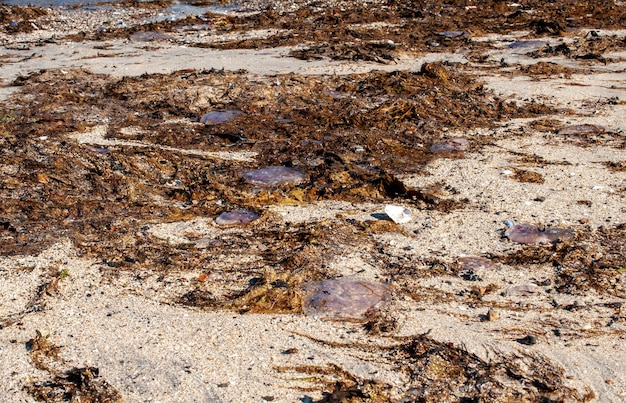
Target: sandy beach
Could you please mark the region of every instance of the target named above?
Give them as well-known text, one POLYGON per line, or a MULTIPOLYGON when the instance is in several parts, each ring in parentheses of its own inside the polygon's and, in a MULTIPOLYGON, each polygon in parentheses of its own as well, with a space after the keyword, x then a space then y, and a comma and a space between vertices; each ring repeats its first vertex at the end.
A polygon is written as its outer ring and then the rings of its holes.
POLYGON ((429 1, 195 3, 184 11, 168 1, 67 8, 0 6, 0 375, 1 402, 624 402, 626 397, 626 5, 621 1, 575 2, 429 1))

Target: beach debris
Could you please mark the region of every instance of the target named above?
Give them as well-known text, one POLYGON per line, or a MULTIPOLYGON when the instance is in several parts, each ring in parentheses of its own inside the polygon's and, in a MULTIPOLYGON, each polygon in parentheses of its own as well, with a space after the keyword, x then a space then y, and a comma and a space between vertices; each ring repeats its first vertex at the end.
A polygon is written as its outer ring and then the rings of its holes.
POLYGON ((431 153, 455 152, 464 151, 469 147, 470 143, 466 138, 458 137, 454 137, 452 138, 446 139, 440 142, 435 142, 430 148, 431 153))
POLYGON ((517 224, 519 225, 506 226, 510 227, 504 233, 507 238, 513 242, 526 244, 545 243, 550 243, 572 238, 574 234, 573 229, 561 228, 539 228, 538 226, 530 224, 517 224))
POLYGON ((518 285, 510 287, 506 290, 505 295, 508 296, 526 296, 539 294, 543 292, 543 289, 538 285, 531 283, 527 283, 529 284, 518 285))
POLYGON ((522 338, 516 339, 517 342, 521 344, 531 346, 531 345, 535 345, 537 342, 536 336, 528 335, 522 338))
POLYGON ((246 209, 236 209, 238 210, 227 211, 220 214, 215 220, 217 225, 229 225, 246 224, 258 219, 260 216, 253 211, 246 209))
POLYGON ((578 125, 573 125, 562 127, 557 129, 557 133, 561 135, 587 135, 600 134, 606 131, 604 127, 598 125, 586 124, 582 124, 578 125))
POLYGON ((398 224, 402 224, 410 222, 412 220, 411 213, 409 209, 402 206, 394 205, 386 205, 384 210, 387 215, 394 223, 398 224))
POLYGON ((507 288, 505 294, 507 297, 512 296, 524 296, 540 294, 544 289, 533 283, 527 283, 529 284, 516 285, 512 287, 507 288))
POLYGON ((217 125, 229 122, 231 120, 243 114, 241 110, 230 109, 229 110, 217 111, 213 111, 206 114, 201 117, 200 122, 206 125, 217 125))
POLYGON ((160 32, 148 31, 140 31, 132 34, 129 38, 133 41, 142 42, 148 42, 160 40, 168 40, 172 38, 168 35, 160 32))
POLYGON ((438 33, 438 35, 443 37, 447 39, 451 39, 456 38, 463 36, 469 36, 469 32, 465 31, 443 31, 438 33))
POLYGON ((323 281, 308 287, 307 293, 304 304, 304 311, 306 315, 318 316, 331 319, 343 320, 350 319, 364 319, 377 305, 386 300, 390 289, 388 285, 382 283, 372 282, 364 280, 340 278, 341 279, 332 279, 323 281))
POLYGON ((121 393, 108 382, 99 375, 99 369, 96 367, 83 367, 81 368, 73 368, 63 373, 55 374, 53 378, 49 380, 34 383, 27 385, 25 389, 38 401, 49 402, 69 401, 76 402, 95 402, 122 403, 124 399, 121 393))
POLYGON ((500 315, 498 311, 493 309, 489 309, 487 313, 486 318, 489 321, 495 321, 499 319, 500 317, 500 315))
POLYGON ((514 170, 514 174, 511 178, 519 182, 526 183, 538 183, 540 184, 544 183, 544 178, 540 173, 528 170, 516 169, 514 170))
POLYGON ((517 41, 513 42, 508 45, 508 48, 513 49, 520 49, 539 48, 547 44, 545 41, 539 40, 523 40, 521 41, 517 41))
POLYGON ((297 169, 281 166, 273 166, 246 172, 243 177, 245 181, 251 184, 261 186, 267 186, 271 187, 283 185, 296 185, 301 183, 307 179, 307 175, 303 172, 297 169))
POLYGON ((495 265, 492 261, 486 258, 473 256, 466 256, 468 257, 463 257, 459 259, 461 266, 463 270, 482 270, 480 269, 487 270, 494 269, 495 265))

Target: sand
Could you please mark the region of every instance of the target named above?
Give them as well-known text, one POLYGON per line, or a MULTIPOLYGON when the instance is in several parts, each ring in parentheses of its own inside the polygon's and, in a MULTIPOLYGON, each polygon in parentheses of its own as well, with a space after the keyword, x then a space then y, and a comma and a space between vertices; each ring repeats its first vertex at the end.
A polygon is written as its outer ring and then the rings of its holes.
MULTIPOLYGON (((194 288, 202 274, 217 269, 199 266, 194 270, 116 270, 101 259, 87 255, 66 238, 33 255, 0 256, 0 379, 4 379, 0 399, 5 402, 34 401, 26 387, 74 367, 97 367, 101 376, 129 402, 288 402, 320 400, 336 380, 348 384, 346 373, 359 381, 372 380, 388 386, 389 401, 408 401, 416 383, 401 363, 376 349, 400 343, 401 338, 426 334, 433 340, 458 347, 487 362, 509 355, 539 355, 563 371, 561 386, 552 391, 560 402, 569 387, 572 401, 585 400, 585 395, 604 403, 626 401, 626 370, 625 259, 609 293, 590 287, 576 294, 555 291, 555 268, 548 262, 515 264, 497 258, 495 268, 476 271, 481 281, 468 281, 453 271, 437 269, 433 262, 457 263, 462 256, 505 256, 527 248, 503 238, 504 220, 569 228, 583 234, 595 234, 603 228, 613 229, 626 222, 626 170, 611 170, 607 164, 626 161, 626 49, 606 53, 608 64, 556 55, 536 59, 506 46, 515 38, 524 37, 525 32, 472 37, 493 46, 480 61, 461 51, 398 55, 393 64, 322 59, 306 61, 289 57, 292 46, 260 49, 208 49, 167 41, 150 45, 125 39, 70 41, 57 34, 53 43, 39 42, 42 31, 18 37, 2 33, 0 101, 10 108, 12 97, 20 96, 21 87, 10 84, 17 78, 43 69, 67 71, 78 68, 117 77, 200 69, 246 70, 252 79, 264 79, 279 74, 307 75, 364 73, 373 70, 418 71, 424 63, 439 61, 460 64, 465 72, 477 74, 487 90, 522 105, 537 101, 564 111, 547 117, 562 125, 585 124, 602 125, 611 136, 583 144, 550 131, 532 130, 533 117, 498 122, 496 128, 477 128, 469 132, 446 128, 446 137, 462 136, 473 140, 492 135, 497 139, 465 152, 463 158, 437 158, 426 166, 427 175, 408 173, 397 175, 407 187, 438 186, 441 199, 470 200, 466 206, 448 211, 421 209, 400 200, 383 202, 325 201, 266 205, 264 215, 276 223, 331 225, 346 218, 362 224, 383 213, 386 203, 403 204, 412 211, 411 220, 392 231, 371 232, 368 244, 345 242, 336 246, 338 253, 325 259, 325 270, 333 275, 394 282, 388 268, 391 261, 416 269, 411 282, 399 281, 384 309, 398 324, 393 330, 376 335, 367 333, 360 322, 330 321, 300 313, 241 313, 236 310, 184 306, 177 299, 194 288), (27 346, 38 330, 60 349, 59 358, 47 358, 47 366, 37 365, 27 346), (516 67, 546 62, 573 69, 573 73, 538 76, 522 75, 516 67), (533 171, 543 179, 537 182, 521 182, 513 178, 515 170, 533 171), (490 285, 497 289, 472 302, 470 290, 490 285), (537 344, 523 345, 517 340, 533 334, 537 344), (538 284, 538 292, 518 291, 527 284, 538 284), (498 312, 497 320, 484 320, 489 308, 498 312), (440 274, 422 274, 434 270, 440 274)), ((221 228, 209 217, 186 217, 179 220, 152 221, 148 231, 151 238, 177 245, 204 239, 212 249, 210 240, 229 234, 256 237, 255 226, 221 228)), ((88 131, 67 133, 67 141, 134 150, 156 146, 141 141, 104 138, 102 125, 88 131)), ((244 167, 258 157, 254 152, 189 150, 158 144, 156 149, 213 160, 230 160, 244 167)), ((244 256, 224 252, 216 267, 252 264, 260 260, 253 252, 244 256)), ((226 291, 210 276, 203 287, 219 295, 226 291)), ((591 27, 566 35, 567 42, 585 38, 591 27)), ((625 31, 608 30, 597 33, 624 39, 625 31)), ((223 37, 215 33, 202 38, 207 43, 223 41, 223 37)), ((268 31, 237 33, 246 37, 263 37, 268 31)))

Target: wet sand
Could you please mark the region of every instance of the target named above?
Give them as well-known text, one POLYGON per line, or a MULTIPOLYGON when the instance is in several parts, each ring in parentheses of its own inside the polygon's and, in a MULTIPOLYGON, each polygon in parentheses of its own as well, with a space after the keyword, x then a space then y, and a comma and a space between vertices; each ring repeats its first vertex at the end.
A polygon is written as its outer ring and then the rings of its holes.
POLYGON ((511 5, 489 1, 482 7, 438 3, 271 3, 225 14, 206 14, 173 22, 154 22, 163 9, 126 5, 92 11, 2 7, 0 15, 0 139, 2 143, 0 233, 0 377, 5 380, 1 401, 62 401, 62 397, 92 401, 232 402, 295 401, 358 402, 461 401, 623 401, 626 397, 625 237, 626 233, 626 39, 623 6, 615 2, 567 7, 558 2, 511 5), (311 290, 322 281, 340 278, 372 285, 369 290, 385 299, 364 313, 333 314, 312 306, 311 290), (505 235, 505 221, 536 225, 544 235, 556 228, 570 229, 572 235, 540 244, 516 244, 505 235), (245 172, 269 166, 288 166, 306 174, 306 178, 274 187, 247 182, 245 172), (221 213, 241 209, 251 209, 261 217, 247 224, 224 226, 214 221, 221 213), (222 124, 200 123, 205 113, 238 110, 222 124), (384 213, 387 205, 403 206, 411 215, 397 223, 384 213))

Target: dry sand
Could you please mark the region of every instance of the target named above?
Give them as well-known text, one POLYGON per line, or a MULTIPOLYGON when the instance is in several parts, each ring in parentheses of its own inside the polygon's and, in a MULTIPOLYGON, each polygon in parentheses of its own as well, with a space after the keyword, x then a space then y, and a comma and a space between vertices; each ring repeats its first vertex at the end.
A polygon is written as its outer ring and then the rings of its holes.
MULTIPOLYGON (((11 84, 16 78, 43 69, 69 70, 79 68, 119 77, 197 69, 247 70, 254 79, 280 74, 347 74, 375 69, 419 71, 423 63, 438 60, 462 63, 465 72, 477 74, 488 90, 521 105, 535 101, 571 112, 548 116, 562 125, 591 124, 604 126, 611 137, 583 145, 548 131, 534 130, 530 124, 538 118, 499 122, 497 127, 460 132, 448 127, 446 137, 461 136, 472 140, 494 135, 497 139, 458 158, 437 158, 426 166, 427 175, 406 173, 398 177, 409 187, 441 186, 441 198, 469 199, 467 206, 447 212, 419 208, 409 204, 412 219, 398 231, 370 233, 370 244, 338 245, 341 252, 325 261, 328 274, 384 281, 390 280, 387 263, 373 256, 372 245, 391 259, 417 268, 411 295, 403 285, 395 289, 386 311, 397 320, 397 328, 381 335, 369 335, 360 323, 324 320, 301 314, 241 314, 232 310, 199 309, 178 304, 176 299, 190 290, 207 268, 166 272, 115 270, 99 259, 82 254, 70 239, 62 239, 39 254, 0 257, 0 318, 6 323, 0 330, 0 399, 4 402, 34 401, 25 387, 73 367, 98 367, 100 375, 129 402, 290 402, 318 400, 339 375, 308 374, 305 368, 339 368, 357 379, 371 379, 390 386, 391 400, 407 396, 408 372, 372 346, 397 344, 398 337, 425 334, 436 341, 462 347, 486 361, 510 354, 539 354, 564 371, 563 385, 584 394, 591 390, 599 402, 626 401, 626 351, 625 274, 617 275, 613 294, 591 288, 575 295, 554 290, 555 270, 551 263, 514 265, 499 261, 494 269, 476 272, 483 280, 473 283, 451 273, 421 276, 432 260, 455 263, 463 256, 502 256, 527 248, 502 238, 505 219, 592 232, 626 223, 626 170, 610 170, 606 163, 626 162, 626 50, 603 54, 614 61, 607 64, 558 56, 535 59, 507 47, 511 40, 525 33, 474 38, 494 45, 480 62, 464 53, 403 54, 390 64, 359 61, 299 60, 288 56, 291 47, 222 50, 193 47, 170 41, 152 45, 121 39, 76 42, 57 39, 53 43, 37 42, 38 31, 29 35, 1 34, 1 101, 9 106, 22 89, 11 84), (35 364, 26 344, 38 330, 60 349, 60 358, 49 360, 48 368, 35 364), (515 66, 534 65, 542 61, 574 69, 573 73, 539 77, 520 74, 515 66), (544 179, 539 183, 515 181, 512 176, 516 169, 536 172, 544 179), (473 287, 497 286, 476 304, 467 298, 473 287), (41 289, 61 271, 67 274, 54 289, 41 289), (536 344, 527 346, 515 341, 529 334, 537 338, 536 344), (537 293, 516 292, 518 286, 538 284, 537 293), (498 320, 483 320, 491 306, 500 313, 498 320), (521 157, 534 156, 537 163, 521 157)), ((330 223, 347 218, 362 223, 383 212, 385 203, 336 201, 320 201, 292 205, 268 204, 264 214, 281 223, 330 223)), ((220 229, 210 217, 187 217, 182 220, 150 223, 149 236, 177 245, 199 239, 210 240, 229 233, 255 237, 255 226, 220 229)), ((95 146, 123 146, 130 150, 150 146, 138 141, 105 139, 97 127, 83 133, 67 133, 67 140, 95 146)), ((246 167, 257 155, 252 152, 198 152, 200 158, 232 159, 246 167)), ((218 265, 231 266, 255 261, 255 254, 229 256, 226 251, 218 265)), ((567 35, 567 41, 584 38, 589 29, 567 35)), ((624 37, 624 31, 597 31, 602 35, 624 37)), ((193 152, 163 145, 168 152, 193 152)), ((206 284, 218 296, 221 286, 206 284)), ((224 39, 208 35, 203 41, 224 39)))

